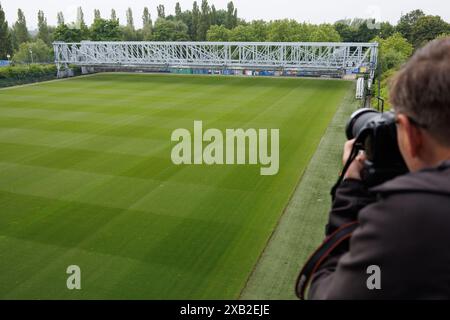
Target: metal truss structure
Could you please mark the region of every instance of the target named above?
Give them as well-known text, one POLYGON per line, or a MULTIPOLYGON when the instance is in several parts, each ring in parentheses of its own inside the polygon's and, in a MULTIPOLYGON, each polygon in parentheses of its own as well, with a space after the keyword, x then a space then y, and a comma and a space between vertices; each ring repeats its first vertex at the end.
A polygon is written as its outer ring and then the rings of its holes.
POLYGON ((288 43, 266 42, 98 42, 84 41, 79 43, 54 42, 55 62, 59 70, 72 64, 84 67, 145 68, 186 68, 276 70, 293 70, 334 71, 343 73, 359 68, 369 74, 370 79, 373 79, 377 65, 378 49, 378 43, 288 43))

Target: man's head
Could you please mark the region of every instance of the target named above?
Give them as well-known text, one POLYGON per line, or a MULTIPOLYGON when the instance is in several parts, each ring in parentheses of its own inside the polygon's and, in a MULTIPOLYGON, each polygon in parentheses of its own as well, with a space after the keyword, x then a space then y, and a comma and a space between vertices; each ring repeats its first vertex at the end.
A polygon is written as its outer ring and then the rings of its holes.
POLYGON ((415 171, 435 165, 450 158, 450 37, 433 41, 423 48, 417 51, 409 61, 398 73, 393 80, 390 92, 390 99, 397 114, 397 123, 398 141, 401 152, 410 170, 415 171))

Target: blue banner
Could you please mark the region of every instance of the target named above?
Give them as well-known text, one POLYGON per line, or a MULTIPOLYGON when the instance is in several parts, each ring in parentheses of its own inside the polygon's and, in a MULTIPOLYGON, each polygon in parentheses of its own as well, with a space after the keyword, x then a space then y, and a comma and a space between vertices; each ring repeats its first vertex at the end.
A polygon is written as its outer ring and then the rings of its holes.
POLYGON ((10 61, 8 60, 0 60, 0 67, 8 66, 10 63, 10 61))

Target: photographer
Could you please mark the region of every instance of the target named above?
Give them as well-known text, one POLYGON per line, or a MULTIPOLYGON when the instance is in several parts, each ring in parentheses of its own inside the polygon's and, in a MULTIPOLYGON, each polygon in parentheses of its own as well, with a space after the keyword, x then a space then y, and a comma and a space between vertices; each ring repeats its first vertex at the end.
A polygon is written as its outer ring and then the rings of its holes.
MULTIPOLYGON (((344 179, 336 191, 326 233, 328 237, 355 220, 358 225, 349 239, 344 241, 326 255, 313 273, 309 295, 309 299, 450 299, 450 38, 433 41, 417 52, 396 76, 392 84, 390 95, 395 114, 398 147, 410 172, 374 187, 367 188, 361 173, 366 163, 366 156, 362 153, 352 162, 345 174, 344 179), (378 267, 380 282, 377 288, 368 286, 368 279, 371 275, 370 266, 378 267)), ((344 164, 348 159, 354 140, 346 143, 344 150, 344 164)))

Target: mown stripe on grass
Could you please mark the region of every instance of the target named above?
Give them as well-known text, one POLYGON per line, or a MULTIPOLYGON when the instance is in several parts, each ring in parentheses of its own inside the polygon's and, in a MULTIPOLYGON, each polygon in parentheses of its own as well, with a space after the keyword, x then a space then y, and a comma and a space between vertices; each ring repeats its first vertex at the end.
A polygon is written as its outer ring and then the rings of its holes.
MULTIPOLYGON (((22 144, 0 143, 0 159, 5 163, 19 165, 23 165, 54 169, 72 170, 76 172, 80 172, 142 179, 150 179, 161 182, 170 179, 175 182, 190 185, 202 185, 218 187, 224 189, 248 191, 265 192, 266 185, 261 183, 256 184, 252 177, 259 172, 259 166, 250 165, 229 166, 225 165, 209 166, 173 166, 169 157, 148 157, 117 153, 81 150, 77 149, 54 147, 33 146, 22 144), (243 179, 235 179, 236 175, 243 179)), ((171 150, 167 150, 168 155, 171 150)))
POLYGON ((93 134, 81 133, 75 133, 60 131, 61 132, 33 129, 9 128, 0 128, 0 142, 33 145, 44 146, 69 147, 75 149, 98 151, 105 151, 117 153, 136 155, 149 156, 170 147, 170 140, 142 138, 120 137, 116 137, 93 134))
POLYGON ((222 188, 218 186, 201 184, 194 180, 189 183, 179 183, 172 180, 166 181, 138 178, 123 177, 111 175, 89 173, 72 170, 62 170, 0 162, 0 190, 20 194, 44 197, 51 199, 57 199, 124 209, 131 209, 179 216, 190 215, 193 207, 206 198, 217 193, 231 205, 233 201, 237 201, 241 198, 250 195, 256 196, 255 191, 234 190, 229 188, 222 188), (173 199, 175 195, 178 201, 164 201, 164 198, 173 199))

